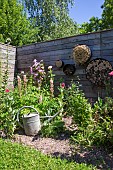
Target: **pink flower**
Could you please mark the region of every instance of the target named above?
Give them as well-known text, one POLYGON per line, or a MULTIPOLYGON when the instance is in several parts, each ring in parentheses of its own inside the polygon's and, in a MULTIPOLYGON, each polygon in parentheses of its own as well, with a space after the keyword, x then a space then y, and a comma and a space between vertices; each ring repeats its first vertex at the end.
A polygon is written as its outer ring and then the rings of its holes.
POLYGON ((30 69, 30 73, 33 74, 33 70, 31 66, 30 69))
POLYGON ((61 83, 61 87, 64 88, 65 88, 65 83, 61 83))
POLYGON ((50 79, 50 84, 53 84, 53 79, 50 79))
POLYGON ((113 72, 112 70, 109 74, 108 72, 109 76, 113 76, 113 72))
POLYGON ((8 89, 6 89, 5 92, 8 93, 11 91, 8 89))

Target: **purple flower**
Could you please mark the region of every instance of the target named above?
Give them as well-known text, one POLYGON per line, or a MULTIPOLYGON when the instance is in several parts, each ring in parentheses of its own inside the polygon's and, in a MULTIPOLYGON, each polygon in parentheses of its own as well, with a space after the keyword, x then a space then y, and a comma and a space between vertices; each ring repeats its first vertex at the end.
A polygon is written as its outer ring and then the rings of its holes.
POLYGON ((38 75, 39 74, 34 74, 35 79, 38 75))
POLYGON ((43 73, 44 72, 41 68, 39 71, 38 69, 39 73, 43 73))

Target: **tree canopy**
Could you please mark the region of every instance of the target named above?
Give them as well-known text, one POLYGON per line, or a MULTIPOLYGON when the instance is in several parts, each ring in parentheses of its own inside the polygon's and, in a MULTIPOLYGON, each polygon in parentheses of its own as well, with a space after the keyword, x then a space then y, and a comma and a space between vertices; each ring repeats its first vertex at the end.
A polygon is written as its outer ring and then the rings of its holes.
POLYGON ((0 0, 0 42, 5 42, 7 38, 10 38, 11 40, 11 44, 16 46, 17 45, 21 45, 26 44, 37 41, 37 36, 38 30, 37 28, 33 28, 33 25, 32 27, 29 20, 28 22, 25 12, 23 12, 23 8, 21 4, 17 3, 17 0, 0 0))
POLYGON ((40 41, 41 41, 49 39, 59 38, 76 34, 77 32, 77 25, 69 16, 69 11, 68 6, 70 2, 71 6, 73 4, 74 0, 36 0, 22 0, 22 2, 24 6, 25 11, 28 11, 29 17, 30 18, 35 19, 35 23, 39 28, 39 33, 40 41))
POLYGON ((103 9, 102 16, 102 21, 103 23, 102 28, 105 29, 113 28, 113 0, 105 0, 103 5, 100 7, 103 9))
POLYGON ((72 20, 69 15, 69 3, 72 6, 75 0, 0 0, 0 42, 5 42, 7 38, 11 38, 11 44, 14 45, 18 45, 29 44, 35 42, 43 41, 58 38, 74 35, 78 33, 85 33, 97 31, 110 28, 113 28, 113 4, 112 0, 105 0, 102 6, 101 7, 103 10, 101 17, 102 18, 94 17, 90 18, 89 22, 84 23, 78 27, 77 23, 72 20))
POLYGON ((89 21, 89 22, 84 23, 81 25, 79 30, 81 33, 85 33, 97 31, 107 29, 113 28, 113 0, 105 0, 103 5, 100 7, 103 9, 102 13, 101 18, 96 17, 92 17, 89 21))

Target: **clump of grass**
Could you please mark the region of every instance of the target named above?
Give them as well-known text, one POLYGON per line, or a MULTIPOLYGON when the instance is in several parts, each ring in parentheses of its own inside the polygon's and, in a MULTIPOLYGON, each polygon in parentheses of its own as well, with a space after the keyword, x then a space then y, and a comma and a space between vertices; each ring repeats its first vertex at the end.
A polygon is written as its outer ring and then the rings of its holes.
POLYGON ((9 141, 7 141, 0 139, 0 169, 9 170, 9 169, 12 170, 60 170, 58 169, 67 170, 89 170, 96 169, 91 166, 88 166, 84 164, 78 164, 73 162, 69 162, 66 160, 62 160, 59 158, 53 158, 49 156, 44 155, 34 149, 29 148, 16 143, 12 143, 9 141))

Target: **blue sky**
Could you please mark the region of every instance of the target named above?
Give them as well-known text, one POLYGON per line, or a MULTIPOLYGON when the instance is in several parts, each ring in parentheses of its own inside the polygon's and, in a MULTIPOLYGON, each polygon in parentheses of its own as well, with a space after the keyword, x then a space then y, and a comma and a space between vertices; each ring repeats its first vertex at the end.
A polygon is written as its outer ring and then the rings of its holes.
POLYGON ((70 8, 70 17, 79 24, 83 23, 84 22, 88 22, 91 17, 93 16, 98 17, 100 18, 102 13, 101 5, 104 3, 104 0, 75 0, 75 3, 73 8, 70 8))

